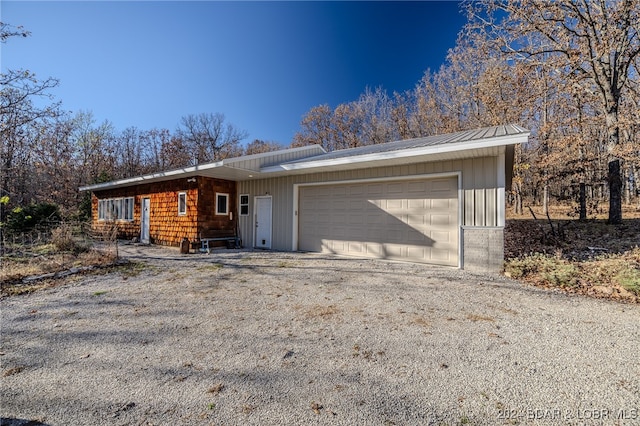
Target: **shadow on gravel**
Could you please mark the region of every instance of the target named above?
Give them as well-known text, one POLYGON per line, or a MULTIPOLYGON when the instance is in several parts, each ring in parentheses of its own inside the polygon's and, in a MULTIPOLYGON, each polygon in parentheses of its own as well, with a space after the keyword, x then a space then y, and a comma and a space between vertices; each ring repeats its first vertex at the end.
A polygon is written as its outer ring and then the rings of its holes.
POLYGON ((7 418, 0 418, 0 426, 49 426, 49 425, 37 421, 21 419, 7 418))

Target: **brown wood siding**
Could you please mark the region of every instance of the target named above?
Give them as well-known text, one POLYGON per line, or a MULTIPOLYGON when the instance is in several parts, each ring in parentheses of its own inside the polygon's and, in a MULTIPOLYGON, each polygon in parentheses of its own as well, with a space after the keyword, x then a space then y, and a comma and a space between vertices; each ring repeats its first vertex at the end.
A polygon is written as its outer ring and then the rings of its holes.
POLYGON ((142 194, 141 197, 150 197, 150 209, 149 232, 151 243, 167 245, 179 245, 183 238, 194 240, 197 238, 197 214, 198 192, 197 187, 186 188, 175 181, 169 181, 154 185, 153 189, 159 192, 142 194), (178 215, 178 194, 185 191, 187 195, 186 215, 178 215))
POLYGON ((118 238, 132 239, 140 236, 141 216, 141 204, 143 198, 150 198, 150 209, 149 232, 151 242, 155 244, 178 246, 184 237, 194 242, 209 233, 219 230, 227 231, 235 229, 236 211, 236 182, 208 178, 199 176, 192 183, 186 178, 110 190, 98 191, 92 195, 92 218, 94 230, 98 231, 110 228, 114 222, 98 220, 98 199, 134 197, 134 221, 116 221, 118 228, 118 238), (215 215, 215 197, 216 193, 229 193, 229 209, 233 214, 233 220, 227 215, 215 215), (178 215, 178 195, 181 191, 187 193, 187 210, 185 215, 178 215))
POLYGON ((237 218, 236 182, 216 179, 203 178, 199 178, 199 183, 200 194, 198 206, 198 211, 199 231, 202 237, 215 236, 216 231, 234 231, 237 218), (233 219, 228 215, 216 215, 216 193, 228 194, 228 209, 232 214, 233 219))

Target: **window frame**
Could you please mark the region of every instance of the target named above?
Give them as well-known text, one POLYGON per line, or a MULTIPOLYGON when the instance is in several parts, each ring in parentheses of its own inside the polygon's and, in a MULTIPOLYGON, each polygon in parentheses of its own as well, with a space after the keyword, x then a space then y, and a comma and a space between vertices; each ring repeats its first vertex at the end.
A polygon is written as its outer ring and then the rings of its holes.
POLYGON ((110 222, 114 222, 118 221, 123 222, 134 222, 134 207, 135 197, 119 197, 117 198, 107 198, 98 200, 98 221, 110 222))
POLYGON ((99 199, 98 202, 98 215, 97 217, 98 221, 104 221, 105 219, 105 200, 103 199, 99 199))
POLYGON ((249 201, 250 197, 249 194, 240 194, 239 199, 239 215, 242 216, 249 216, 249 201), (243 203, 243 197, 246 197, 246 202, 243 203))
POLYGON ((215 195, 215 215, 220 216, 229 215, 229 194, 227 193, 220 193, 216 192, 215 195), (219 197, 224 197, 225 199, 225 210, 224 212, 220 212, 219 207, 220 203, 219 202, 219 197))
POLYGON ((178 212, 178 216, 186 216, 188 211, 187 202, 188 200, 186 191, 180 191, 182 192, 178 192, 178 206, 177 204, 178 212))

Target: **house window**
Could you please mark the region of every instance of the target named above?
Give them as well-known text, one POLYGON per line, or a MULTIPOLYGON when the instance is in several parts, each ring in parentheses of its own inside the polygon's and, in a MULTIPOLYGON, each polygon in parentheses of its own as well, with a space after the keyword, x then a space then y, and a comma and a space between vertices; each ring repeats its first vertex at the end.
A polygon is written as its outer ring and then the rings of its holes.
POLYGON ((123 215, 124 213, 123 219, 125 220, 132 221, 133 219, 133 211, 134 201, 133 197, 123 198, 123 215))
POLYGON ((105 200, 99 200, 98 203, 98 219, 101 220, 105 220, 106 215, 105 214, 105 200))
POLYGON ((128 197, 124 198, 119 198, 103 199, 98 201, 98 220, 113 221, 117 220, 124 221, 133 221, 133 214, 134 197, 128 197))
POLYGON ((229 195, 224 193, 216 193, 216 215, 227 215, 229 212, 229 208, 228 201, 229 195))
POLYGON ((187 193, 185 192, 181 192, 179 193, 178 194, 178 215, 186 215, 187 213, 187 193))
POLYGON ((249 214, 249 195, 247 194, 243 194, 241 195, 240 196, 240 201, 239 206, 240 216, 248 216, 249 214))

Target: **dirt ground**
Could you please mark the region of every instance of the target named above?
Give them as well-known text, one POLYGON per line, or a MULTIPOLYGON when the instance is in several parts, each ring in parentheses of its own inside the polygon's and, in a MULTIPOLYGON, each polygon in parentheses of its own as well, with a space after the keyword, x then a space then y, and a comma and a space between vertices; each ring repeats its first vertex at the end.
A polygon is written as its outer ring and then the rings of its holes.
POLYGON ((635 362, 640 340, 640 307, 533 287, 496 275, 477 275, 451 268, 300 253, 224 250, 210 254, 180 255, 174 248, 123 246, 121 254, 131 262, 128 266, 69 278, 66 284, 0 300, 2 318, 0 404, 1 424, 90 425, 245 425, 306 424, 455 425, 537 424, 640 425, 640 364, 635 362))

